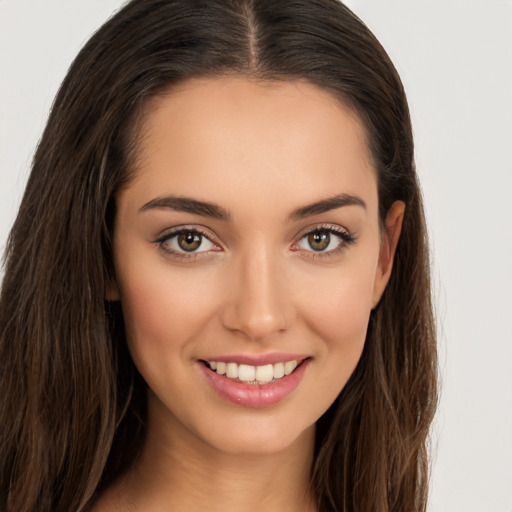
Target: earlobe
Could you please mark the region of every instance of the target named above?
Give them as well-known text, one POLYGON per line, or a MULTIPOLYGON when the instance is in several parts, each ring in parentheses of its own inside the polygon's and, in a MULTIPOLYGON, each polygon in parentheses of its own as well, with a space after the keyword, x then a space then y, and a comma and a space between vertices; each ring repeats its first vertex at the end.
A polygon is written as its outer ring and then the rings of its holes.
POLYGON ((395 201, 389 210, 385 220, 385 230, 382 235, 382 239, 374 285, 373 301, 372 308, 376 307, 382 295, 389 280, 391 273, 396 249, 401 232, 405 209, 405 203, 402 201, 395 201))

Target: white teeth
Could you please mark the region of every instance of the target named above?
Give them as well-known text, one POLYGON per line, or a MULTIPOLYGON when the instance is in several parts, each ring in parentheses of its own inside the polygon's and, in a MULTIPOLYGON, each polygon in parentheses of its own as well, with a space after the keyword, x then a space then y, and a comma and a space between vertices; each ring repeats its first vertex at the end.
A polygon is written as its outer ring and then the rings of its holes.
MULTIPOLYGON (((238 376, 239 380, 246 382, 254 381, 255 379, 256 371, 256 367, 252 366, 241 364, 238 369, 238 376)), ((229 363, 232 364, 237 364, 235 363, 229 363)))
POLYGON ((285 375, 288 375, 293 372, 293 371, 297 366, 297 361, 289 361, 285 363, 284 367, 284 371, 285 375))
POLYGON ((238 378, 238 367, 237 363, 229 362, 231 363, 227 363, 226 368, 226 376, 229 378, 234 379, 238 378))
POLYGON ((275 363, 277 364, 273 365, 273 374, 274 378, 281 378, 285 375, 284 368, 284 363, 275 363))
POLYGON ((231 379, 238 379, 243 382, 254 384, 265 384, 281 378, 292 373, 298 365, 298 361, 293 360, 283 363, 270 364, 259 366, 254 366, 232 362, 225 363, 225 362, 208 361, 208 366, 218 374, 223 375, 231 379))
POLYGON ((257 381, 266 383, 270 382, 274 378, 274 374, 273 365, 269 364, 268 365, 262 366, 257 366, 256 369, 255 374, 255 378, 257 381))

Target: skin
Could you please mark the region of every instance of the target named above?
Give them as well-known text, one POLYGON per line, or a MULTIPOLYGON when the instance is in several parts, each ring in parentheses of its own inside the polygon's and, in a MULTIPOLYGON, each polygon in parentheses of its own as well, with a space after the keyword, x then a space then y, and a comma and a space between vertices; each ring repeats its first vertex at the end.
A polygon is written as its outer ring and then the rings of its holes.
POLYGON ((114 236, 114 255, 117 278, 106 298, 122 302, 130 351, 137 367, 148 383, 148 437, 141 458, 101 499, 94 510, 202 510, 287 511, 316 510, 307 487, 313 456, 315 423, 336 398, 354 370, 363 349, 370 311, 378 302, 388 281, 404 212, 404 203, 396 202, 388 214, 383 232, 379 224, 376 175, 367 148, 364 129, 356 115, 326 92, 310 84, 294 82, 262 83, 239 77, 193 80, 150 102, 143 125, 135 178, 116 198, 118 210, 114 236), (310 362, 298 387, 275 406, 256 408, 236 405, 219 396, 206 381, 197 361, 227 354, 263 355, 273 352, 308 354, 310 362), (170 195, 214 203, 230 214, 229 220, 161 207, 141 208, 149 202, 170 195), (165 251, 180 250, 175 238, 161 239, 179 225, 199 230, 208 236, 198 252, 174 254, 165 251), (299 218, 290 215, 298 209, 340 194, 348 194, 362 202, 299 218), (337 229, 354 238, 350 244, 331 232, 329 250, 313 251, 306 235, 315 230, 337 229))

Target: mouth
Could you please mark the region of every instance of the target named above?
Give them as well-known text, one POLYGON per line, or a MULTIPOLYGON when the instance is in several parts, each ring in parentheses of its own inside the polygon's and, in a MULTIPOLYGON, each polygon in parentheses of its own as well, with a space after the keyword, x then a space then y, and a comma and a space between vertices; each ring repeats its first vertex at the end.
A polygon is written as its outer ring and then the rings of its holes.
POLYGON ((219 375, 222 375, 229 379, 234 381, 251 385, 264 385, 272 383, 282 378, 291 374, 305 359, 299 360, 294 359, 283 362, 255 366, 246 364, 241 364, 231 361, 200 361, 209 369, 219 375))
POLYGON ((228 357, 221 360, 210 359, 198 360, 199 366, 211 388, 222 398, 236 405, 255 408, 271 406, 280 402, 290 395, 299 385, 312 359, 308 356, 288 355, 281 355, 261 360, 251 361, 250 358, 238 357, 228 357), (261 364, 247 364, 254 361, 261 364))

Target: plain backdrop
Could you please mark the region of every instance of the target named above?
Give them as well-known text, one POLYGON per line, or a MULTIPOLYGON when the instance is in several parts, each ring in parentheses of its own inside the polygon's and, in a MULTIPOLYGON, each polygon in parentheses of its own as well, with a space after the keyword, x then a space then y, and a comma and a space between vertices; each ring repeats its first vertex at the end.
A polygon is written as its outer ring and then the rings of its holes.
MULTIPOLYGON (((512 3, 507 0, 351 0, 347 4, 367 23, 388 51, 404 81, 412 112, 417 152, 417 167, 423 187, 433 251, 433 282, 438 318, 442 384, 441 402, 433 433, 433 461, 430 512, 512 512, 512 71, 512 3)), ((119 0, 0 0, 0 248, 3 252, 8 231, 14 219, 29 170, 30 161, 57 89, 75 55, 91 33, 123 3, 119 0)))

